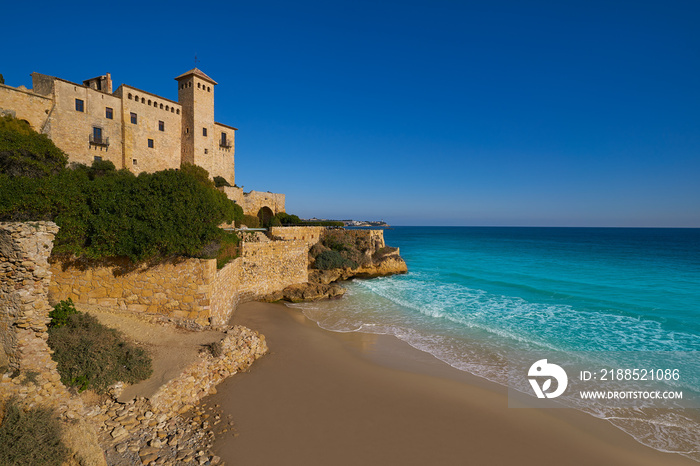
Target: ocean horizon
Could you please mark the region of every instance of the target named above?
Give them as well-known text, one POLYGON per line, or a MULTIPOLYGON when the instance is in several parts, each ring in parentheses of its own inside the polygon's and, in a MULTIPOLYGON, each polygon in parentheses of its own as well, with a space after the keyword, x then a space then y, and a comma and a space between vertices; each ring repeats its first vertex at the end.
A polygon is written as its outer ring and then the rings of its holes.
MULTIPOLYGON (((700 368, 696 354, 700 348, 700 228, 573 227, 462 227, 398 226, 384 230, 386 245, 399 248, 408 265, 409 274, 347 282, 347 295, 340 300, 293 304, 322 328, 333 331, 390 334, 456 368, 524 393, 529 392, 527 380, 514 388, 508 372, 510 366, 528 363, 531 354, 548 354, 580 359, 576 363, 620 367, 663 365, 679 369, 679 379, 665 381, 670 389, 683 390, 686 400, 700 398, 700 368), (619 360, 622 356, 632 354, 635 362, 619 360)), ((577 409, 607 420, 649 447, 680 454, 700 462, 700 410, 672 404, 660 408, 653 403, 632 406, 585 402, 566 395, 557 400, 564 406, 577 409)))

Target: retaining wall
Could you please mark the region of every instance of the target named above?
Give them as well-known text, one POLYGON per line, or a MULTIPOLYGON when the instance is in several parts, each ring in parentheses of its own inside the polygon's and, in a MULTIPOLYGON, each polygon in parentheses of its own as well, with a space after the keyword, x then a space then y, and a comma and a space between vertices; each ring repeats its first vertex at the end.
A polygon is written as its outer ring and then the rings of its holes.
POLYGON ((51 263, 52 281, 49 288, 51 300, 55 302, 69 298, 78 303, 116 307, 129 312, 161 315, 175 321, 193 322, 202 326, 220 326, 226 324, 233 310, 238 303, 264 296, 293 284, 304 283, 308 280, 308 247, 305 242, 292 240, 255 243, 242 243, 241 255, 218 271, 215 259, 176 259, 161 262, 155 265, 143 265, 133 268, 126 259, 103 265, 98 265, 56 260, 51 263))

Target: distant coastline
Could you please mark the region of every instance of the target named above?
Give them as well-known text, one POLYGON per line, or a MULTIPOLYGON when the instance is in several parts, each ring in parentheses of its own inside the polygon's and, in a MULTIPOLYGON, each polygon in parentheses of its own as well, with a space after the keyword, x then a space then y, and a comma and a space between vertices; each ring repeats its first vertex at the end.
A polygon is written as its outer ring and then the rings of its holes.
POLYGON ((304 221, 309 222, 342 222, 345 227, 371 227, 384 228, 391 226, 383 220, 376 221, 360 220, 346 219, 342 220, 326 219, 313 218, 309 219, 305 219, 304 221))

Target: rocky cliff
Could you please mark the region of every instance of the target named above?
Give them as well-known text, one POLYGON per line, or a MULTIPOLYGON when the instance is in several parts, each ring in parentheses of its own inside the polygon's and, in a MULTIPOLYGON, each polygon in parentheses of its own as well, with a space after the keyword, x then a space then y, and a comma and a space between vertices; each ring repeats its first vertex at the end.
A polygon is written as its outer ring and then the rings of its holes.
POLYGON ((268 300, 285 300, 295 302, 306 300, 315 300, 341 297, 346 291, 338 282, 355 278, 371 278, 406 273, 407 269, 405 261, 401 258, 399 248, 386 247, 382 230, 357 230, 331 229, 324 232, 317 243, 309 249, 309 276, 308 283, 290 286, 279 292, 268 296, 268 300))

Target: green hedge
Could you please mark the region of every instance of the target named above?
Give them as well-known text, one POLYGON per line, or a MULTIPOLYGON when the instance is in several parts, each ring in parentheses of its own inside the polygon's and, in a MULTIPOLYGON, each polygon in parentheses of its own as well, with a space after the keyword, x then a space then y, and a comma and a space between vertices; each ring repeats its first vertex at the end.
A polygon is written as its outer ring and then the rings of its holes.
POLYGON ((10 116, 0 117, 0 173, 16 176, 43 177, 58 173, 66 166, 68 159, 67 155, 55 146, 47 136, 36 133, 26 121, 16 119, 10 116))
POLYGON ((72 170, 65 170, 53 176, 41 178, 13 177, 0 174, 0 219, 17 221, 36 220, 54 220, 60 228, 55 240, 54 254, 73 254, 93 259, 126 256, 135 261, 143 261, 158 256, 176 255, 197 256, 204 246, 220 238, 222 234, 219 224, 242 218, 242 208, 213 187, 212 182, 186 170, 165 170, 151 174, 143 173, 137 176, 126 170, 109 170, 102 166, 89 168, 80 166, 72 170))
POLYGON ((25 121, 3 116, 0 120, 0 221, 54 220, 60 228, 54 243, 54 253, 74 255, 91 259, 125 256, 137 262, 168 255, 200 256, 204 248, 213 242, 221 242, 225 234, 218 228, 219 224, 240 220, 243 216, 242 208, 215 187, 206 169, 190 164, 182 164, 179 170, 174 169, 136 176, 127 170, 116 170, 111 161, 95 161, 91 167, 71 163, 71 169, 66 169, 67 156, 46 137, 35 132, 25 121))

